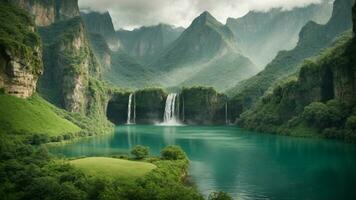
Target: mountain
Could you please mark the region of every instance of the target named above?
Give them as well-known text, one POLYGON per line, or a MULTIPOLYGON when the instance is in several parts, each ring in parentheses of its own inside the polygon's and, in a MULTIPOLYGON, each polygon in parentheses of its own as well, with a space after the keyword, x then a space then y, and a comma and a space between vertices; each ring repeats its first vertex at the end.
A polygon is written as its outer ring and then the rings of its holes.
POLYGON ((323 1, 323 3, 315 4, 300 8, 295 8, 291 10, 284 10, 280 8, 275 8, 266 12, 260 11, 252 11, 240 18, 234 19, 229 17, 226 24, 233 32, 238 45, 244 55, 248 56, 255 63, 260 67, 263 67, 271 61, 277 54, 281 50, 289 50, 295 47, 298 41, 298 35, 302 27, 309 21, 313 21, 320 24, 325 24, 330 18, 332 11, 332 4, 328 1, 323 1))
POLYGON ((116 86, 123 88, 139 89, 144 88, 150 86, 159 86, 154 80, 154 76, 155 78, 158 74, 154 72, 138 62, 138 61, 129 55, 123 50, 119 49, 118 51, 112 53, 111 57, 112 59, 110 68, 104 72, 104 79, 116 86))
MULTIPOLYGON (((275 83, 298 71, 304 59, 318 55, 323 49, 332 45, 337 36, 352 27, 352 21, 351 10, 354 0, 335 0, 333 7, 333 14, 327 24, 321 25, 311 21, 306 24, 302 29, 299 35, 299 40, 297 46, 292 50, 279 52, 276 58, 272 62, 267 65, 265 69, 260 72, 256 75, 248 79, 241 82, 227 93, 232 96, 234 101, 232 106, 237 107, 241 110, 245 111, 255 104, 265 93, 275 83)), ((237 115, 242 114, 239 111, 237 115)))
POLYGON ((143 62, 147 62, 153 59, 175 40, 177 39, 184 30, 184 28, 176 28, 172 26, 165 24, 160 24, 156 26, 142 27, 131 31, 125 30, 120 30, 116 32, 117 36, 122 44, 122 48, 131 56, 140 60, 143 62))
POLYGON ((105 39, 111 50, 115 51, 119 48, 118 41, 112 21, 112 19, 109 13, 109 12, 102 13, 96 12, 81 12, 81 16, 87 29, 89 33, 98 34, 99 34, 105 39))
POLYGON ((156 61, 149 65, 151 68, 164 74, 167 78, 160 78, 161 83, 166 86, 189 85, 197 84, 205 86, 213 86, 221 91, 230 87, 238 81, 253 75, 256 71, 254 64, 246 57, 241 54, 237 47, 232 31, 226 26, 217 21, 210 13, 204 12, 192 22, 192 24, 182 33, 180 37, 165 50, 156 61))

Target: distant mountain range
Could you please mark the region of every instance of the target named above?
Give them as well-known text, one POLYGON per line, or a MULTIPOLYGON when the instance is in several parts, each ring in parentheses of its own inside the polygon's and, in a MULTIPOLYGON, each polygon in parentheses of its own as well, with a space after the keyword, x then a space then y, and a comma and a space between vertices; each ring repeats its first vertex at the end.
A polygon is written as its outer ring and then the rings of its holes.
POLYGON ((131 31, 125 30, 120 30, 116 32, 116 34, 122 46, 122 49, 126 51, 129 55, 137 59, 142 62, 149 62, 152 58, 156 58, 160 53, 174 41, 177 39, 184 30, 184 28, 180 27, 176 28, 170 25, 164 24, 160 24, 155 26, 143 27, 131 31))
POLYGON ((295 8, 291 10, 284 10, 280 8, 276 8, 272 9, 267 12, 257 11, 252 11, 240 18, 235 19, 233 18, 228 18, 226 24, 233 32, 239 48, 241 49, 242 53, 248 57, 260 67, 263 67, 271 61, 277 54, 281 50, 289 50, 295 47, 298 41, 298 36, 301 29, 308 21, 314 21, 320 24, 325 24, 330 18, 332 10, 332 3, 325 1, 323 3, 317 4, 312 4, 308 6, 300 8, 295 8))
POLYGON ((172 86, 183 85, 193 85, 214 86, 219 90, 223 90, 230 87, 235 83, 254 74, 257 70, 253 63, 246 57, 242 55, 237 46, 232 31, 226 26, 217 21, 210 13, 204 12, 192 22, 190 26, 182 33, 180 37, 167 48, 159 57, 159 58, 149 65, 150 68, 166 75, 165 79, 160 78, 162 85, 172 86))

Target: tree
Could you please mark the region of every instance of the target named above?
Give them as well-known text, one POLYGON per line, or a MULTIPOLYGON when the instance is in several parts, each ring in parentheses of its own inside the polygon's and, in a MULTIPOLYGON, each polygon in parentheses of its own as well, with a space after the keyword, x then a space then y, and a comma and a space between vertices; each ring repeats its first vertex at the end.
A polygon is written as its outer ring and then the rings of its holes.
POLYGON ((135 158, 140 160, 148 156, 149 154, 149 147, 144 146, 140 145, 136 145, 131 151, 131 154, 135 156, 135 158))
POLYGON ((221 192, 214 192, 209 195, 208 200, 232 200, 232 196, 231 198, 230 195, 224 192, 220 191, 221 192))
POLYGON ((161 157, 166 160, 180 160, 185 159, 187 158, 185 153, 181 148, 180 146, 168 146, 161 150, 161 157))

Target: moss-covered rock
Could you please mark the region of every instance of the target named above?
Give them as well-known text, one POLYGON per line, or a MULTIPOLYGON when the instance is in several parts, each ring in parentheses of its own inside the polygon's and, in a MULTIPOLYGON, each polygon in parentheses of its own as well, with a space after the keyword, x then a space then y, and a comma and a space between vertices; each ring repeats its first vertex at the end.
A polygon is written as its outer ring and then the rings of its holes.
POLYGON ((191 88, 183 88, 180 98, 180 110, 181 119, 183 123, 190 124, 207 124, 205 125, 214 124, 226 124, 226 119, 225 117, 227 97, 224 95, 219 93, 212 88, 200 87, 193 87, 191 88))
POLYGON ((141 124, 152 124, 156 123, 161 122, 163 121, 163 117, 165 106, 165 102, 167 97, 167 93, 161 89, 157 88, 148 88, 150 89, 146 89, 140 90, 135 92, 136 112, 136 123, 141 124))
POLYGON ((112 95, 112 96, 109 102, 108 101, 107 112, 107 116, 110 121, 115 124, 123 124, 127 123, 128 104, 130 93, 128 92, 117 92, 113 94, 112 95))
POLYGON ((83 23, 79 17, 67 21, 63 21, 44 28, 41 28, 40 31, 45 48, 44 60, 45 66, 44 76, 40 80, 40 91, 48 100, 65 109, 72 112, 76 112, 85 113, 87 109, 88 98, 87 97, 90 77, 100 77, 100 67, 89 45, 86 32, 83 23))
POLYGON ((43 69, 42 56, 42 46, 34 24, 30 17, 26 12, 7 3, 0 3, 0 88, 4 89, 5 93, 24 98, 31 96, 36 89, 36 85, 39 75, 41 75, 43 69))

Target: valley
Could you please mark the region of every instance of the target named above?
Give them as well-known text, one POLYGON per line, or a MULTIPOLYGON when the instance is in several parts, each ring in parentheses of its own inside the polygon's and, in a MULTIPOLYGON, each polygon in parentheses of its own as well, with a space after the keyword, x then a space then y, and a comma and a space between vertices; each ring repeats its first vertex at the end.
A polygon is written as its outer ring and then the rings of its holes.
POLYGON ((128 30, 118 27, 118 14, 108 7, 103 11, 94 7, 84 8, 78 0, 3 0, 0 6, 0 199, 103 199, 148 199, 207 199, 211 200, 250 199, 354 199, 356 195, 351 186, 355 183, 356 102, 356 6, 354 0, 324 0, 287 9, 278 6, 265 10, 252 10, 237 18, 230 16, 224 23, 214 10, 197 12, 186 27, 156 21, 156 25, 145 25, 128 30))

